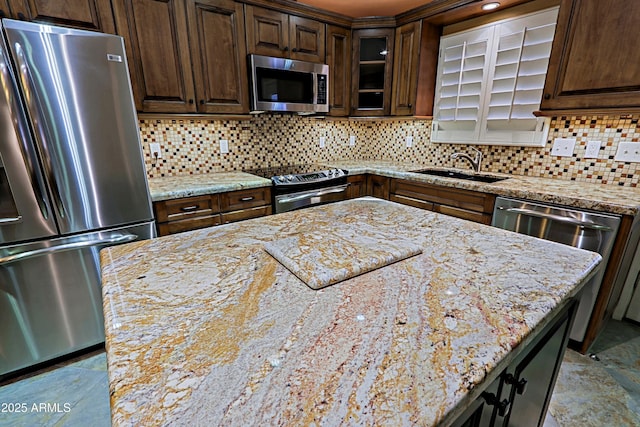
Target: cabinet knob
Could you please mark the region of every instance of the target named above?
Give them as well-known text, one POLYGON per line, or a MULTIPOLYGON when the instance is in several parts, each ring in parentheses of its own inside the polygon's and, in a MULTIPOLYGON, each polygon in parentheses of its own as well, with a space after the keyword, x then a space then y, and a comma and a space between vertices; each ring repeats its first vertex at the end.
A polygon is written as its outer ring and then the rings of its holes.
POLYGON ((285 52, 289 50, 288 46, 286 46, 283 48, 283 52, 284 50, 285 52))
POLYGON ((294 51, 294 53, 298 51, 298 49, 297 48, 293 48, 292 51, 293 53, 294 51))
POLYGON ((193 99, 189 99, 188 102, 190 104, 194 104, 194 100, 193 99))
POLYGON ((0 18, 5 18, 7 16, 4 10, 0 10, 0 18))
POLYGON ((525 393, 526 393, 527 385, 528 381, 524 378, 517 380, 514 375, 508 373, 505 377, 505 383, 512 385, 514 385, 517 394, 521 395, 525 393))
POLYGON ((26 21, 27 21, 27 20, 26 16, 22 13, 18 13, 18 16, 19 20, 26 21))
POLYGON ((204 105, 205 104, 205 100, 201 99, 200 101, 200 105, 204 105))
POLYGON ((500 401, 498 397, 493 393, 483 392, 481 395, 482 397, 488 405, 497 407, 498 415, 501 417, 505 417, 509 412, 511 408, 511 402, 506 399, 500 401))
POLYGON ((414 106, 412 104, 408 104, 408 108, 412 108, 414 106))
POLYGON ((551 98, 551 95, 549 93, 545 93, 544 98, 545 99, 547 100, 551 98))

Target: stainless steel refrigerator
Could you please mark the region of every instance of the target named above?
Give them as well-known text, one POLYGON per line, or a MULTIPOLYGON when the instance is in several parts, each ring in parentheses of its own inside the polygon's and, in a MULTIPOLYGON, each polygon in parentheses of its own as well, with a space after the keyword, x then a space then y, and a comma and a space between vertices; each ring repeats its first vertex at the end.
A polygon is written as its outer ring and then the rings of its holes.
POLYGON ((0 381, 26 368, 104 342, 104 332, 99 263, 99 250, 107 246, 155 236, 154 222, 139 138, 138 124, 122 39, 117 36, 3 19, 0 52, 0 312, 0 381))

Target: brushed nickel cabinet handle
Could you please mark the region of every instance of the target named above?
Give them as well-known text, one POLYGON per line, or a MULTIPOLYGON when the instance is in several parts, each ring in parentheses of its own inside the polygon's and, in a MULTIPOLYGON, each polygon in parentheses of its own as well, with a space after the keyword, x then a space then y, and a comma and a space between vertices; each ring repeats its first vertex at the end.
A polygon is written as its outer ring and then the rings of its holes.
POLYGON ((199 208, 199 205, 195 205, 191 206, 183 207, 180 209, 184 212, 188 212, 196 210, 199 208))
POLYGON ((254 195, 249 197, 244 197, 240 199, 240 201, 245 202, 251 201, 255 199, 254 195))

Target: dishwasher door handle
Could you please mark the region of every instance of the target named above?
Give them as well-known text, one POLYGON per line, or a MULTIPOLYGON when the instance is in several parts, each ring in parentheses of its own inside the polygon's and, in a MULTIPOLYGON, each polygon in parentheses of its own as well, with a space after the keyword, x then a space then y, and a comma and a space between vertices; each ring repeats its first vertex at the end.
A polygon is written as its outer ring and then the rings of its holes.
POLYGON ((588 221, 583 221, 575 218, 542 212, 524 208, 509 208, 502 206, 498 206, 498 209, 510 213, 514 213, 529 216, 552 220, 555 221, 577 226, 583 229, 587 229, 603 231, 612 231, 613 229, 609 226, 588 221))

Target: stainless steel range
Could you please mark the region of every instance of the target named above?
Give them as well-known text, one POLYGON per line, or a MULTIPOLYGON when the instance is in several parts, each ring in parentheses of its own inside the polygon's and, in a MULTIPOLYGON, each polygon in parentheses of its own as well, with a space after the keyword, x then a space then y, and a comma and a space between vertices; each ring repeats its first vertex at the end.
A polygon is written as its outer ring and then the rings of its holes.
POLYGON ((273 184, 273 208, 275 213, 279 213, 347 199, 347 179, 348 171, 316 164, 304 164, 302 165, 294 165, 274 167, 268 167, 250 170, 246 170, 245 172, 271 179, 273 184))

